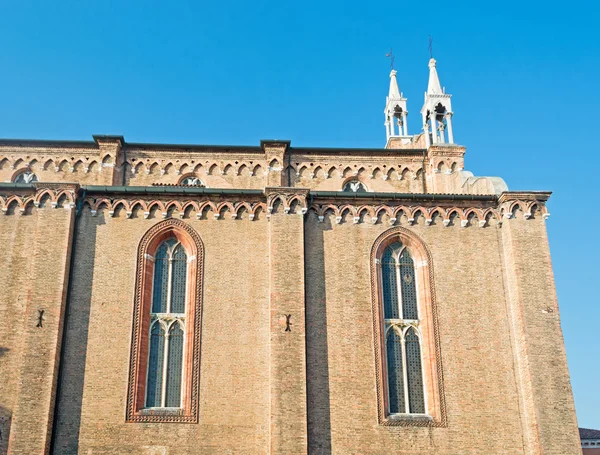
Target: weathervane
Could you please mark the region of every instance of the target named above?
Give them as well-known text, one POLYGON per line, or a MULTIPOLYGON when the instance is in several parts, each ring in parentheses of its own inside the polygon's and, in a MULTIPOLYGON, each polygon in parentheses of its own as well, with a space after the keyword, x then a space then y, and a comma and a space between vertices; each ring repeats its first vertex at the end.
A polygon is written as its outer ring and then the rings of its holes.
POLYGON ((433 58, 432 47, 433 39, 431 35, 429 35, 429 48, 430 58, 433 58))
POLYGON ((392 48, 390 48, 390 52, 386 54, 386 57, 390 58, 390 64, 391 70, 394 70, 394 61, 395 57, 393 54, 392 48))

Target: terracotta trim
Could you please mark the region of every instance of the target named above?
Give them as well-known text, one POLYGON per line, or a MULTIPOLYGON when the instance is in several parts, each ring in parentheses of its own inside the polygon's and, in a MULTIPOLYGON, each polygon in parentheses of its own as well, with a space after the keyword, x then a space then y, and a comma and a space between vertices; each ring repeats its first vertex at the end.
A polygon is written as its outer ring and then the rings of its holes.
POLYGON ((436 302, 432 256, 425 244, 416 234, 402 227, 394 227, 381 234, 375 241, 371 251, 371 275, 373 327, 378 417, 378 423, 383 426, 412 426, 447 427, 447 418, 443 379, 443 373, 436 302), (387 382, 385 378, 385 346, 382 307, 382 287, 380 283, 379 260, 387 246, 398 240, 409 249, 415 262, 419 297, 419 309, 422 321, 422 352, 424 373, 429 417, 410 416, 391 419, 387 412, 387 382))
POLYGON ((126 418, 126 422, 197 423, 199 415, 198 407, 199 403, 200 359, 204 247, 200 237, 196 231, 184 222, 176 219, 168 219, 154 225, 141 239, 138 250, 131 347, 129 380, 126 418), (185 360, 183 369, 182 408, 175 413, 168 410, 144 410, 148 343, 148 334, 150 319, 151 294, 154 264, 148 256, 153 254, 163 240, 170 237, 176 237, 185 248, 188 258, 196 257, 188 263, 188 288, 186 305, 185 360))

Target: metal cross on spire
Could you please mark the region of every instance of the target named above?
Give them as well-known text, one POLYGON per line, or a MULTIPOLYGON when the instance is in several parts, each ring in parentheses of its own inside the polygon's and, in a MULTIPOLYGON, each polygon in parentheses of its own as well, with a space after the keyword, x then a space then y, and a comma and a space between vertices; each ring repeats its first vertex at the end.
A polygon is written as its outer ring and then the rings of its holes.
POLYGON ((391 70, 394 70, 394 62, 395 56, 393 55, 393 51, 391 47, 389 53, 386 53, 386 57, 390 58, 390 64, 391 70))
POLYGON ((429 35, 429 47, 430 58, 433 58, 432 47, 433 39, 431 35, 429 35))

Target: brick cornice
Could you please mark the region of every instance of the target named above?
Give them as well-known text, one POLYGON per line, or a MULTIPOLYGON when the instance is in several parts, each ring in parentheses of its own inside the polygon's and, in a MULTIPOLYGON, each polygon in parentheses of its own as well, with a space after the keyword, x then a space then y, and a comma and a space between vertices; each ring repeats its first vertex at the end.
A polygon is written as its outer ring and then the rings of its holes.
POLYGON ((284 152, 290 147, 291 141, 287 140, 260 140, 260 147, 266 154, 268 150, 278 150, 284 152))
POLYGON ((440 156, 463 157, 466 152, 466 147, 462 146, 452 145, 443 145, 445 146, 432 145, 427 151, 427 156, 440 156))
POLYGON ((498 201, 501 204, 505 203, 505 202, 518 200, 523 201, 531 201, 546 202, 551 196, 552 192, 542 191, 506 191, 499 196, 498 201))
POLYGON ((46 189, 50 189, 56 191, 70 191, 73 193, 77 193, 81 187, 78 183, 47 182, 35 182, 33 185, 36 191, 41 191, 46 189))

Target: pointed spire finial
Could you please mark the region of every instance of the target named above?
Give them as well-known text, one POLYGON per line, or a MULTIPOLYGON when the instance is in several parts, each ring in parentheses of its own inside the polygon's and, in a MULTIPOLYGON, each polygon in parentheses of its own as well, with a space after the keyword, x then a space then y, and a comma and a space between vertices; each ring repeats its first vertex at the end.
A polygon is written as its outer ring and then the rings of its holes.
POLYGON ((452 118, 451 95, 445 93, 441 85, 437 71, 436 62, 432 55, 431 46, 431 36, 430 39, 429 79, 423 107, 421 111, 427 147, 433 144, 444 143, 454 144, 454 140, 452 128, 452 118))
POLYGON ((399 89, 396 77, 397 72, 394 68, 394 56, 392 48, 386 55, 390 60, 390 74, 389 72, 390 82, 388 95, 386 98, 386 105, 384 110, 385 120, 384 124, 386 128, 386 136, 388 141, 392 138, 402 138, 403 141, 409 141, 408 135, 407 116, 407 101, 403 96, 399 89))
POLYGON ((433 58, 431 58, 428 65, 430 70, 428 86, 427 93, 430 94, 441 94, 443 93, 439 79, 436 67, 436 60, 433 58))
POLYGON ((402 98, 401 93, 400 93, 396 77, 397 72, 395 71, 397 70, 392 69, 389 76, 390 78, 390 84, 388 96, 388 99, 391 99, 398 100, 402 98))

